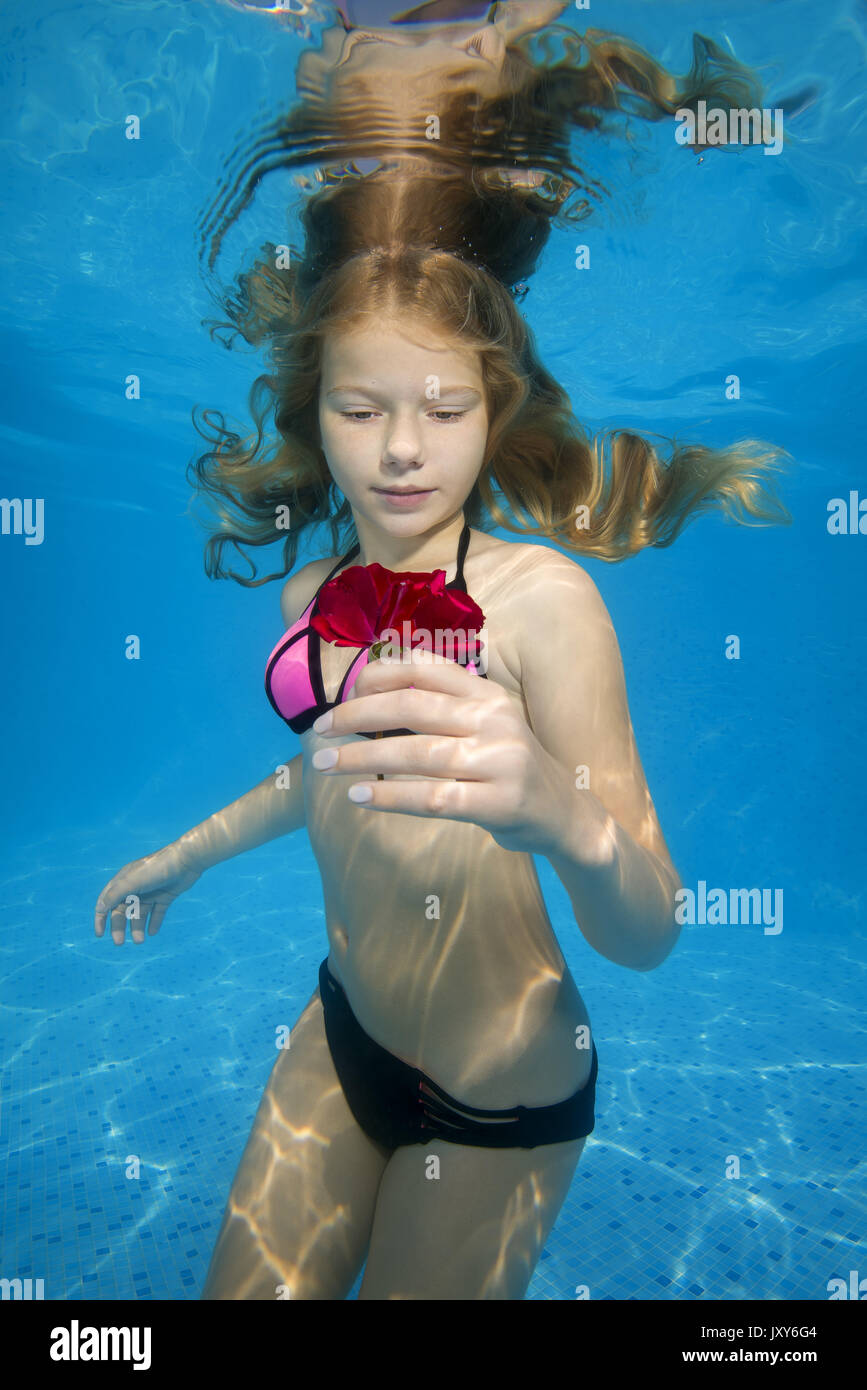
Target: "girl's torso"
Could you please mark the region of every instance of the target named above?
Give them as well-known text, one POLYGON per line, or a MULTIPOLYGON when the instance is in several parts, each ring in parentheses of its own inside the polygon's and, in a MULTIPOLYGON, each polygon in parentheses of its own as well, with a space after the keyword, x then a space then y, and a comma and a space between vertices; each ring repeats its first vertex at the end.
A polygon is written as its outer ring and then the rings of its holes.
MULTIPOLYGON (((310 729, 301 736, 306 821, 311 844, 322 875, 331 972, 343 987, 360 1024, 378 1043, 469 1104, 492 1108, 556 1103, 575 1091, 590 1076, 590 1051, 575 1046, 577 1026, 589 1023, 587 1011, 561 953, 546 910, 532 856, 506 851, 476 824, 365 809, 347 801, 347 788, 361 776, 318 772, 309 762, 316 748, 358 741, 369 752, 377 743, 358 734, 324 739, 310 729)), ((486 615, 487 677, 506 691, 522 718, 530 724, 521 688, 513 602, 523 578, 546 560, 544 546, 504 542, 473 530, 463 570, 467 590, 486 615)), ((326 699, 334 700, 344 672, 359 650, 322 641, 319 648, 326 699)), ((325 559, 311 577, 319 585, 336 560, 325 559)), ((456 575, 455 559, 446 569, 447 583, 456 575)))

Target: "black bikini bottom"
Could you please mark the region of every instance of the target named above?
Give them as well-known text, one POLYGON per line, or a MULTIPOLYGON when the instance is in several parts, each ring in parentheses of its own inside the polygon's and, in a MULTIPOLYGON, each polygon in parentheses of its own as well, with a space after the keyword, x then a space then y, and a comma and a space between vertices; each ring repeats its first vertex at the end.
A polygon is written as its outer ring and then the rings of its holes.
POLYGON ((540 1107, 517 1106, 509 1110, 485 1110, 466 1105, 444 1091, 423 1072, 403 1062, 373 1040, 360 1025, 339 982, 332 976, 325 959, 319 969, 319 982, 328 1046, 347 1101, 358 1123, 371 1138, 389 1149, 439 1138, 461 1144, 494 1148, 529 1147, 581 1138, 591 1133, 595 1123, 594 1107, 598 1061, 594 1042, 590 1076, 585 1086, 561 1102, 540 1107))

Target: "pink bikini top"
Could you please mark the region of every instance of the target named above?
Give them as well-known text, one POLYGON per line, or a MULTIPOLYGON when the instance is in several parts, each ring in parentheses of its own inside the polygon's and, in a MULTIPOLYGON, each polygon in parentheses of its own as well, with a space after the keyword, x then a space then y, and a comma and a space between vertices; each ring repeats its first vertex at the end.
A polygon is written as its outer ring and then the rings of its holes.
MULTIPOLYGON (((337 562, 320 585, 306 610, 280 640, 269 657, 265 675, 265 690, 272 707, 297 735, 306 732, 320 715, 345 701, 362 668, 369 660, 369 647, 363 648, 351 662, 340 684, 335 701, 328 702, 325 694, 321 664, 321 638, 311 625, 311 618, 315 615, 320 591, 346 562, 360 552, 357 544, 337 562)), ((467 592, 463 574, 463 566, 470 539, 470 526, 466 524, 461 534, 458 548, 456 578, 444 587, 467 592)), ((383 736, 405 735, 414 731, 405 729, 383 730, 383 736)), ((376 737, 375 733, 364 733, 365 737, 376 737)), ((476 671, 486 679, 486 672, 476 671)))

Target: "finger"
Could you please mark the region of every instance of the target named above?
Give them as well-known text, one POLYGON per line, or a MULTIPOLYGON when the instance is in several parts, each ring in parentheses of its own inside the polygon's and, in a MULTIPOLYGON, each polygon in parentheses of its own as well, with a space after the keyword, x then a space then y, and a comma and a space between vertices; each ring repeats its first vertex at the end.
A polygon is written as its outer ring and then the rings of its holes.
MULTIPOLYGON (((349 700, 333 709, 331 729, 323 731, 321 736, 328 737, 343 733, 411 726, 421 732, 434 732, 440 729, 442 718, 454 720, 467 696, 475 695, 482 699, 493 699, 499 691, 494 683, 481 679, 476 673, 434 653, 419 651, 410 659, 389 658, 372 661, 363 668, 353 686, 349 700), (388 706, 383 715, 382 706, 373 704, 371 697, 377 693, 388 694, 388 706), (430 693, 453 697, 450 707, 441 700, 438 707, 430 698, 430 693), (406 709, 408 717, 395 723, 393 715, 396 709, 406 709), (368 722, 375 712, 377 718, 385 717, 386 721, 378 724, 368 722), (429 692, 423 701, 419 700, 417 692, 429 692), (365 701, 363 709, 358 708, 358 701, 365 701), (403 703, 395 703, 398 692, 403 703), (417 722, 409 723, 409 713, 417 722)), ((461 733, 462 726, 450 723, 444 732, 461 733)))
POLYGON ((97 902, 95 911, 94 922, 94 928, 96 937, 100 938, 104 935, 107 917, 110 910, 109 905, 100 897, 97 902))
POLYGON ((96 903, 94 922, 95 935, 100 938, 104 935, 107 919, 111 921, 111 932, 113 936, 116 928, 116 916, 118 912, 125 913, 126 907, 125 899, 129 890, 130 875, 128 871, 119 874, 106 885, 96 903), (125 891, 118 892, 114 884, 126 883, 127 887, 125 891))
POLYGON ((148 935, 157 935, 169 905, 167 901, 166 903, 157 903, 152 910, 148 926, 148 935))
POLYGON ((104 888, 98 897, 95 907, 94 924, 95 935, 100 938, 104 935, 107 920, 118 904, 118 896, 114 886, 121 876, 117 874, 104 888))
POLYGON ((454 820, 482 824, 495 815, 489 788, 485 784, 463 780, 436 779, 428 782, 414 781, 358 782, 348 789, 348 799, 355 801, 349 794, 362 785, 372 793, 369 800, 356 802, 360 809, 399 813, 422 817, 454 820))
POLYGON ((132 939, 135 944, 143 944, 145 937, 145 930, 146 924, 151 908, 151 904, 142 900, 139 903, 139 917, 130 916, 129 921, 132 939))
POLYGON ((113 908, 110 915, 110 929, 113 941, 116 945, 120 945, 124 943, 126 934, 126 906, 122 903, 113 908))
POLYGON ((471 681, 479 680, 477 672, 438 652, 422 647, 418 647, 408 650, 403 650, 397 655, 389 655, 385 648, 378 659, 371 659, 361 670, 353 687, 353 692, 359 688, 364 689, 373 683, 375 689, 377 679, 390 680, 389 688, 402 681, 409 685, 418 685, 426 688, 448 690, 461 690, 471 681))
POLYGON ((332 727, 320 736, 326 739, 355 733, 407 729, 420 734, 440 734, 456 737, 467 735, 475 730, 477 722, 465 699, 444 693, 405 688, 364 695, 335 711, 332 727))
POLYGON ((144 941, 148 920, 154 909, 154 904, 151 898, 141 898, 138 902, 139 916, 130 915, 129 920, 131 934, 134 943, 141 945, 144 941))
POLYGON ((336 774, 357 777, 372 777, 378 774, 400 774, 446 778, 466 778, 469 774, 468 750, 463 747, 460 739, 444 736, 438 729, 437 736, 410 735, 345 744, 331 750, 339 755, 336 764, 329 768, 313 767, 322 777, 332 777, 336 774))

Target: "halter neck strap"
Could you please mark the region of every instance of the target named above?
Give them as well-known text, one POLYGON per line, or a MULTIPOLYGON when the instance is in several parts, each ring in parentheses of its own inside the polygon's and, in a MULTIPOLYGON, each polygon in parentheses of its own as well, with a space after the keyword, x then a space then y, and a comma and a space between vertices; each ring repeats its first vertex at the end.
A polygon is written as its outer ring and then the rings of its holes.
MULTIPOLYGON (((465 522, 459 541, 456 560, 457 568, 455 579, 445 586, 466 592, 466 585, 463 572, 463 568, 470 541, 470 524, 465 522)), ((339 560, 329 576, 333 575, 360 551, 360 542, 357 543, 339 560)))

